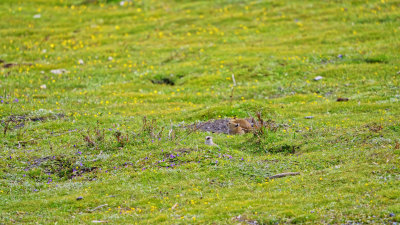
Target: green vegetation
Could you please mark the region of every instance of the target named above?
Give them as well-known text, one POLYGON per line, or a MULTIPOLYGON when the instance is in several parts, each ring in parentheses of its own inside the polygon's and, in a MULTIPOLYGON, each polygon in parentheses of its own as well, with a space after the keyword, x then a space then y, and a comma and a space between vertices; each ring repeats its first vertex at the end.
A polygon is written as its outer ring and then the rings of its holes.
POLYGON ((263 1, 219 0, 213 1, 155 0, 116 1, 94 0, 0 0, 0 7, 0 172, 0 223, 46 223, 78 224, 104 221, 115 224, 197 224, 210 223, 223 224, 242 223, 259 224, 312 223, 317 224, 388 223, 400 222, 400 67, 400 0, 339 1, 301 0, 263 1), (249 134, 237 136, 193 130, 188 125, 215 119, 254 116, 257 111, 275 127, 259 137, 249 134), (300 172, 300 175, 270 180, 265 178, 283 172, 300 172), (204 137, 212 135, 219 147, 204 146, 204 137), (231 98, 232 73, 237 83, 231 98))

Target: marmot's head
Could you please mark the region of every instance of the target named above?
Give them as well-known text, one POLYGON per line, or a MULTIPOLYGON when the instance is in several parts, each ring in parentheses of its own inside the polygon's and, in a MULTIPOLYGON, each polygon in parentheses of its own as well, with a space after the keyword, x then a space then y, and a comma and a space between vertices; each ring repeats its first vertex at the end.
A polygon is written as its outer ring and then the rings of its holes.
POLYGON ((234 120, 232 120, 228 121, 228 124, 227 124, 230 129, 232 129, 236 127, 239 127, 239 124, 234 122, 234 120))
POLYGON ((208 145, 215 145, 213 142, 212 137, 210 136, 206 136, 205 140, 205 144, 208 145))

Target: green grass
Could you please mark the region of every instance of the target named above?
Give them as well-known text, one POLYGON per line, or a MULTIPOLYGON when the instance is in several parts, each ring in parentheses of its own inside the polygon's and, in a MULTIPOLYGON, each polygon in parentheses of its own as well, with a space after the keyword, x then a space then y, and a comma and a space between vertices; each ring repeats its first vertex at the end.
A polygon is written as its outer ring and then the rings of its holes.
POLYGON ((105 221, 114 224, 215 224, 250 223, 257 220, 259 224, 309 223, 314 224, 391 223, 400 222, 400 106, 400 53, 400 0, 340 1, 250 1, 228 0, 206 1, 176 1, 136 0, 121 6, 118 1, 50 0, 35 0, 27 1, 1 0, 0 5, 0 60, 0 97, 0 223, 47 223, 77 224, 105 221), (260 110, 265 119, 271 119, 280 127, 274 132, 270 131, 259 140, 249 134, 241 136, 187 131, 185 124, 213 119, 253 115, 260 110), (271 180, 265 178, 282 172, 300 172, 302 175, 271 180), (212 135, 220 148, 206 147, 203 143, 206 135, 212 135), (232 73, 237 82, 231 102, 232 73), (175 133, 175 140, 167 139, 171 124, 175 133), (67 73, 57 75, 50 73, 54 69, 66 69, 67 73), (164 79, 171 81, 174 85, 156 84, 164 79), (349 98, 348 102, 336 102, 338 97, 349 98), (322 80, 314 81, 315 76, 323 76, 322 80), (6 69, 5 63, 15 63, 6 69), (144 115, 148 124, 143 126, 144 115), (155 125, 148 125, 155 118, 155 125))

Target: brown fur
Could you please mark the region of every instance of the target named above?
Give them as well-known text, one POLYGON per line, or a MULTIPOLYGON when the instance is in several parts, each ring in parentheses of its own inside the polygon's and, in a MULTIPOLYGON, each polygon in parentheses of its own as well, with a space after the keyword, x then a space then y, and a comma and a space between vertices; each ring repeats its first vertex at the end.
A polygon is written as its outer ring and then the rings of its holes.
POLYGON ((253 128, 250 123, 246 120, 244 119, 239 119, 235 118, 231 119, 228 123, 228 127, 230 128, 232 127, 229 127, 229 124, 236 124, 234 125, 238 124, 239 127, 246 133, 251 132, 253 128))
POLYGON ((237 123, 232 122, 234 121, 229 121, 228 124, 229 134, 244 134, 245 132, 242 127, 237 123))
POLYGON ((247 132, 250 132, 253 128, 249 122, 247 120, 243 119, 237 119, 235 120, 234 121, 234 122, 239 124, 239 126, 247 132))

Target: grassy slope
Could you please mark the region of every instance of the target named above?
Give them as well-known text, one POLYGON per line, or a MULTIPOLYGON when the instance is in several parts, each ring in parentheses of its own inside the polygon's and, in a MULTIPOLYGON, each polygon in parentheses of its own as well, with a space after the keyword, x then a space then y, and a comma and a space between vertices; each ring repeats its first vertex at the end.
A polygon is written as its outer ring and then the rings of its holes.
MULTIPOLYGON (((235 216, 266 223, 288 223, 293 222, 328 223, 361 222, 372 223, 400 221, 400 150, 396 148, 400 132, 399 54, 400 0, 367 1, 244 1, 230 0, 208 1, 137 1, 121 7, 118 2, 81 4, 79 0, 39 0, 25 1, 1 0, 0 5, 0 59, 8 62, 33 64, 0 69, 0 89, 3 102, 0 106, 1 127, 0 158, 0 222, 79 223, 100 220, 116 223, 232 223, 235 216), (142 116, 157 118, 159 126, 227 117, 262 111, 264 115, 282 125, 278 131, 269 133, 260 145, 249 135, 241 136, 213 135, 221 150, 202 145, 206 133, 193 133, 176 145, 164 136, 161 141, 135 138, 133 132, 140 133, 142 116), (45 121, 26 121, 23 128, 10 129, 3 135, 6 119, 11 115, 24 115, 28 117, 49 116, 45 121), (88 147, 82 136, 89 128, 92 135, 96 127, 105 130, 105 139, 97 142, 96 147, 88 147), (265 176, 288 171, 300 171, 302 175, 265 182, 265 176), (121 148, 115 141, 114 134, 116 129, 130 136, 130 143, 121 148), (229 98, 232 72, 238 82, 232 105, 229 98), (90 166, 99 168, 70 180, 67 176, 90 166), (176 86, 153 84, 151 80, 169 77, 176 86), (300 146, 294 155, 278 151, 282 146, 300 146), (54 156, 56 160, 49 160, 37 166, 29 166, 36 158, 54 156), (195 149, 171 160, 168 156, 183 148, 195 149), (65 68, 69 73, 58 75, 51 74, 50 69, 65 68), (51 116, 62 112, 66 117, 54 120, 51 116), (350 98, 349 102, 335 102, 338 97, 350 98), (92 212, 87 211, 103 204, 109 205, 92 212), (320 82, 312 81, 315 76, 324 76, 320 82), (34 14, 41 14, 41 18, 33 19, 34 14), (161 169, 157 162, 164 159, 161 169), (315 119, 305 120, 310 114, 315 119), (176 166, 166 169, 173 162, 176 166)), ((185 137, 186 131, 176 130, 178 138, 185 137)))

